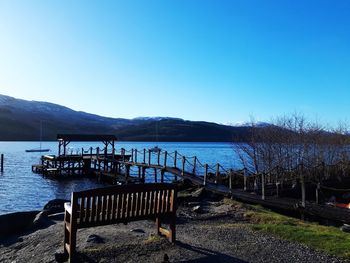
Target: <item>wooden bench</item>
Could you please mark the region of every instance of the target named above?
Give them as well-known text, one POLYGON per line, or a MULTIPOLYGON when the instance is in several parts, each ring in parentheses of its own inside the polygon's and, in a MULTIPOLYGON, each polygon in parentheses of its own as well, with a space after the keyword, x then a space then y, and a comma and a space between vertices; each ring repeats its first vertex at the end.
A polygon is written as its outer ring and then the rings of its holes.
POLYGON ((165 235, 171 242, 175 242, 176 206, 176 197, 177 195, 176 186, 172 184, 134 184, 136 185, 117 186, 87 190, 78 192, 73 192, 71 198, 71 203, 65 203, 64 236, 64 256, 72 261, 76 248, 76 236, 78 228, 84 228, 119 223, 126 223, 137 220, 154 219, 156 222, 157 233, 165 235), (161 227, 161 223, 164 219, 168 219, 169 230, 161 227))

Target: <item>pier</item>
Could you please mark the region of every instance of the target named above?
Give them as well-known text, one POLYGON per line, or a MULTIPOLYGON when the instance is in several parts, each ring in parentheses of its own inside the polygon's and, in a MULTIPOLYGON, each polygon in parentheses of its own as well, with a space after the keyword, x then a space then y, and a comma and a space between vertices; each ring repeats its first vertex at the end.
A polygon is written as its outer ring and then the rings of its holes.
MULTIPOLYGON (((258 204, 271 208, 299 213, 303 216, 308 215, 350 224, 350 209, 341 208, 326 204, 320 198, 322 191, 339 191, 348 189, 336 189, 326 185, 333 168, 323 164, 316 167, 308 167, 304 164, 297 165, 294 169, 284 170, 280 167, 275 167, 267 173, 259 174, 249 174, 247 169, 238 170, 228 169, 219 164, 212 165, 202 164, 196 156, 188 157, 176 151, 169 152, 158 149, 135 149, 127 150, 123 149, 117 150, 115 146, 116 137, 112 135, 81 135, 59 134, 57 138, 59 143, 58 156, 52 155, 44 155, 41 159, 41 164, 32 166, 33 172, 57 178, 68 177, 93 177, 116 184, 145 183, 147 178, 153 182, 159 182, 183 180, 190 180, 193 184, 204 187, 208 190, 249 203, 258 204), (72 142, 102 142, 104 147, 82 149, 75 153, 69 152, 68 145, 72 142), (293 196, 287 194, 296 189, 293 196), (320 175, 324 175, 323 180, 320 175)), ((350 182, 350 178, 343 172, 343 179, 350 182)))

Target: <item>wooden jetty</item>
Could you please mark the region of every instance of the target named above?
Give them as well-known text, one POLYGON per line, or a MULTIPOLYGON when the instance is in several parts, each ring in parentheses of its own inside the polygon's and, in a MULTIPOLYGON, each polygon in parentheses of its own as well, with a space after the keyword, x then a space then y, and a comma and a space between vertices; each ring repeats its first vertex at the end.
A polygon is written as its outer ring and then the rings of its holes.
MULTIPOLYGON (((298 167, 300 194, 299 198, 281 197, 284 191, 291 188, 291 180, 286 173, 282 176, 271 176, 271 174, 259 174, 249 175, 245 169, 238 171, 227 169, 219 164, 212 166, 200 162, 197 157, 186 157, 177 152, 155 151, 144 149, 140 151, 134 148, 128 151, 124 149, 116 150, 115 145, 116 137, 112 135, 95 135, 59 134, 57 138, 59 143, 58 156, 52 155, 44 155, 41 159, 41 164, 32 166, 32 171, 49 176, 61 177, 92 176, 117 184, 142 183, 146 182, 146 176, 154 182, 163 182, 171 180, 182 180, 186 179, 213 192, 234 198, 242 201, 261 205, 275 209, 297 212, 303 215, 310 215, 349 224, 350 220, 350 210, 320 203, 319 197, 320 183, 316 184, 313 195, 315 196, 314 200, 307 200, 306 185, 314 182, 304 175, 304 167, 298 167), (98 148, 81 149, 79 153, 69 153, 67 147, 71 141, 82 142, 101 142, 105 145, 102 149, 98 148)), ((283 172, 277 169, 278 174, 283 172)))

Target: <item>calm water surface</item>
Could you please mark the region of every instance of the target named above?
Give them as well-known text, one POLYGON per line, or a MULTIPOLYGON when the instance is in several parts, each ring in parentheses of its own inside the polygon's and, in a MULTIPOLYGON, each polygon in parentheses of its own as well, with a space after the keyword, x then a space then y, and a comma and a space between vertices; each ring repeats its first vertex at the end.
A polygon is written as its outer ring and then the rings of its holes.
MULTIPOLYGON (((59 181, 43 177, 40 175, 32 173, 31 168, 31 164, 39 164, 41 153, 26 153, 25 150, 39 147, 39 142, 0 142, 0 153, 4 154, 4 172, 0 174, 0 214, 19 211, 36 210, 41 210, 48 201, 56 198, 69 199, 72 191, 83 190, 103 186, 106 184, 100 183, 93 179, 68 179, 59 181)), ((204 164, 214 165, 218 163, 222 164, 225 168, 239 168, 239 162, 234 149, 235 146, 229 143, 157 143, 158 147, 169 152, 173 152, 176 150, 181 154, 187 156, 197 156, 200 162, 204 164)), ((155 146, 155 143, 141 142, 117 142, 117 149, 124 148, 128 150, 137 148, 139 150, 148 149, 155 146)), ((70 143, 71 151, 81 151, 82 146, 86 149, 90 147, 103 147, 103 145, 96 143, 70 143)), ((58 146, 58 142, 43 142, 42 147, 51 149, 50 154, 57 154, 58 146)))

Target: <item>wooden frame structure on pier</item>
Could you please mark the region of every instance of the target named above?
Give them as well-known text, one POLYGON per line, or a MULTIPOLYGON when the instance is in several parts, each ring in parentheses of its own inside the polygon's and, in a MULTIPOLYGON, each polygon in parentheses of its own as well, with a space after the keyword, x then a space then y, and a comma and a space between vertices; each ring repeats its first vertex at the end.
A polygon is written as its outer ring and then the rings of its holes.
POLYGON ((66 155, 67 151, 67 147, 69 143, 73 141, 76 142, 101 142, 106 146, 104 147, 107 151, 108 146, 111 145, 114 153, 115 147, 115 141, 117 140, 116 136, 112 135, 96 134, 57 134, 57 139, 59 142, 58 156, 61 156, 61 154, 66 155))

